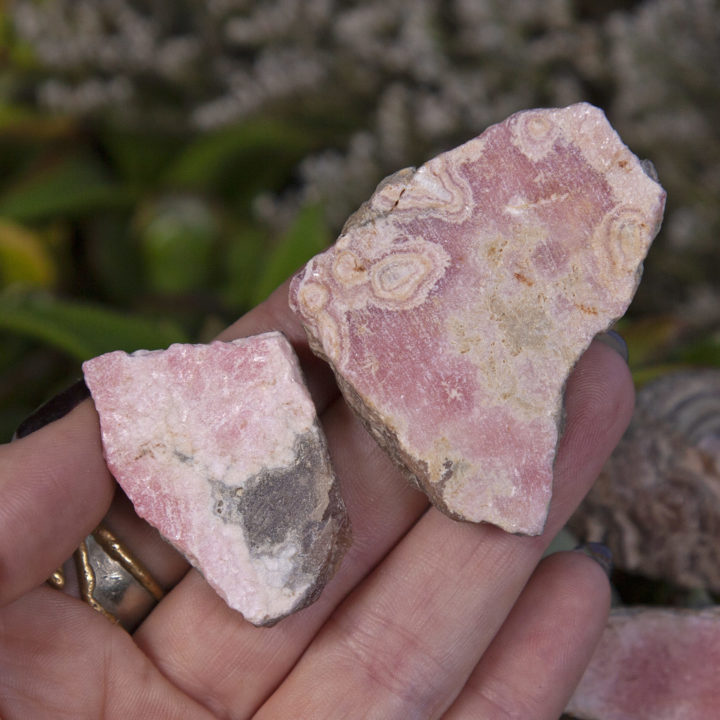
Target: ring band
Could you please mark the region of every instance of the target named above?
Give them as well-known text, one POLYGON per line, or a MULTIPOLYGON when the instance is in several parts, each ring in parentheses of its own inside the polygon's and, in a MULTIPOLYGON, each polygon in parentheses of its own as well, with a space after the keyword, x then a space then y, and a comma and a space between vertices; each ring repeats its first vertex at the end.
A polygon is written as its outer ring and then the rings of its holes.
MULTIPOLYGON (((81 599, 113 622, 119 624, 129 632, 135 630, 164 595, 163 590, 147 569, 105 525, 101 524, 80 543, 73 556, 77 573, 78 588, 81 599)), ((58 589, 65 589, 66 579, 63 569, 59 568, 48 579, 49 584, 58 589)))

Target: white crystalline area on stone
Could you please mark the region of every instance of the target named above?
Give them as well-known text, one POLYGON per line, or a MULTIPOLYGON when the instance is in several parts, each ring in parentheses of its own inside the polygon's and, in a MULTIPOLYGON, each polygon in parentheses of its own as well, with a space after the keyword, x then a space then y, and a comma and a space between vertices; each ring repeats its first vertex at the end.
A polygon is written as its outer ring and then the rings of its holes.
POLYGON ((347 521, 330 466, 325 441, 292 348, 282 334, 275 332, 225 343, 217 342, 207 345, 174 345, 165 351, 112 352, 84 363, 83 370, 100 418, 104 451, 109 468, 140 514, 198 568, 217 593, 254 624, 268 624, 313 601, 338 562, 346 545, 347 521))

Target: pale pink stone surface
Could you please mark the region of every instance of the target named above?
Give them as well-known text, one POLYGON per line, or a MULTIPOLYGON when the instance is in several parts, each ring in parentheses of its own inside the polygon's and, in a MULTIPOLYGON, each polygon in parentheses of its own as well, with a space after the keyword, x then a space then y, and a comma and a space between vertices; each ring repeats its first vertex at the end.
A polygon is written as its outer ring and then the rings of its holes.
POLYGON ((253 624, 269 624, 313 601, 334 571, 349 543, 349 526, 317 417, 293 350, 282 334, 274 332, 226 343, 216 342, 209 345, 174 345, 165 351, 113 352, 88 361, 82 368, 100 418, 103 444, 107 465, 140 514, 195 565, 219 594, 253 624))
POLYGON ((612 613, 591 661, 566 710, 571 716, 584 720, 707 720, 720 717, 720 608, 692 611, 649 609, 617 610, 612 613))
POLYGON ((542 532, 551 493, 552 471, 566 377, 594 335, 624 313, 636 289, 642 261, 661 222, 665 193, 618 138, 601 111, 584 103, 564 109, 521 112, 488 129, 481 136, 414 169, 404 170, 382 182, 372 197, 348 222, 333 248, 311 260, 292 282, 289 301, 304 323, 312 348, 331 363, 344 394, 376 438, 415 479, 440 509, 459 519, 491 522, 511 532, 534 534, 542 532))

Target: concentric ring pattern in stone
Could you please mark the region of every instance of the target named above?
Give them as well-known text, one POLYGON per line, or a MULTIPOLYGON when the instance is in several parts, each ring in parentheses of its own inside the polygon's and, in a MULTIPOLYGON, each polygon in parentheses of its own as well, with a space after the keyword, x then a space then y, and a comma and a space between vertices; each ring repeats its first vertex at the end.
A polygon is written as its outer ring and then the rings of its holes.
POLYGON ((584 103, 562 109, 525 111, 514 115, 464 145, 436 157, 418 169, 405 169, 385 180, 370 199, 350 218, 333 248, 313 258, 291 283, 290 304, 304 323, 312 348, 332 365, 344 395, 378 441, 443 511, 456 519, 490 522, 514 533, 539 534, 543 529, 550 497, 565 380, 593 336, 624 314, 637 288, 643 260, 662 220, 665 193, 615 133, 600 110, 584 103))

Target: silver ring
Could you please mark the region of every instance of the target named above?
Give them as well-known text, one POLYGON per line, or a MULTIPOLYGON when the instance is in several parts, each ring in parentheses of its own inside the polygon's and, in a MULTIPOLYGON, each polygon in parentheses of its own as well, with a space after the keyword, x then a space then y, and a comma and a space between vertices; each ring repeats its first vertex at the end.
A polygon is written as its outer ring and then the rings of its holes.
MULTIPOLYGON (((78 591, 81 599, 113 622, 119 624, 129 632, 135 630, 163 597, 164 591, 147 569, 105 525, 101 524, 82 541, 73 555, 77 577, 78 591)), ((63 568, 59 568, 48 579, 48 583, 57 589, 66 590, 67 579, 63 568)))

